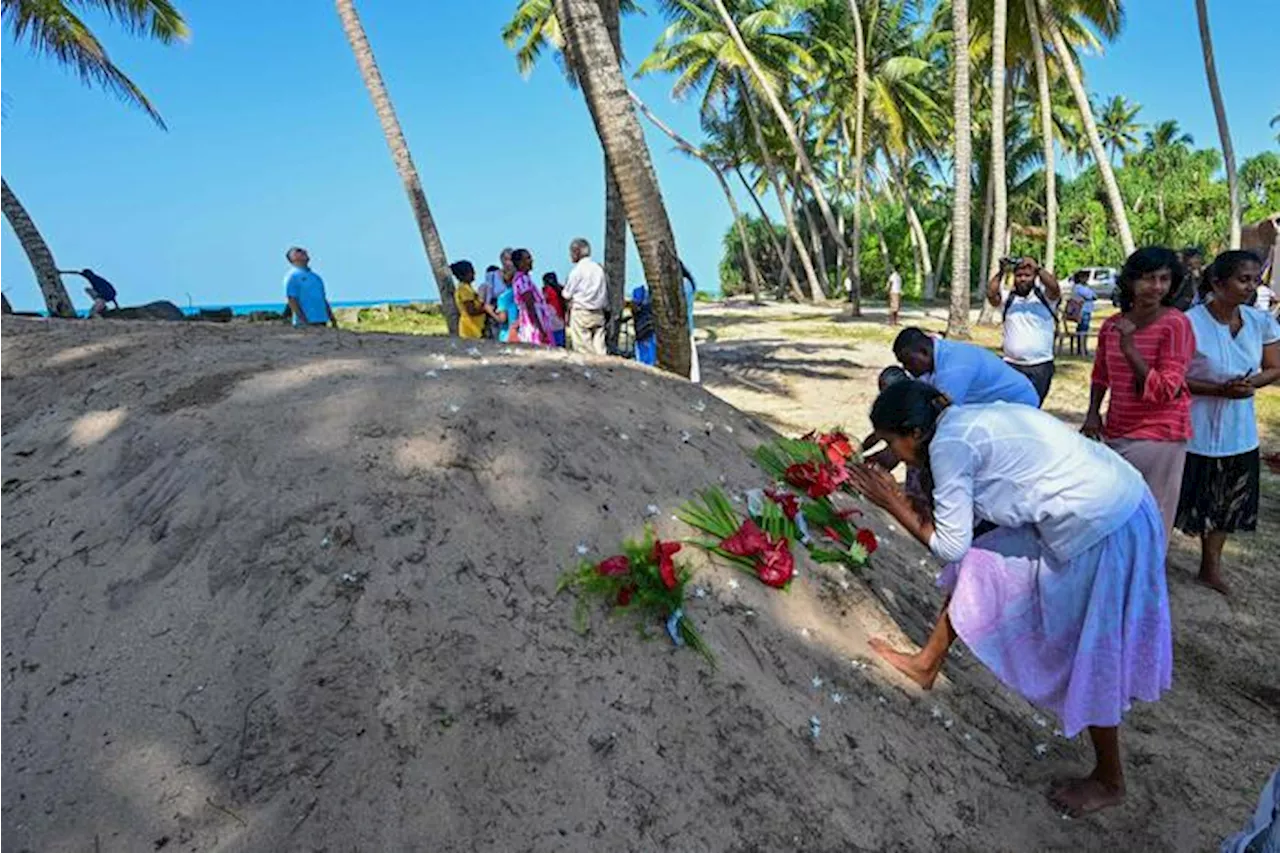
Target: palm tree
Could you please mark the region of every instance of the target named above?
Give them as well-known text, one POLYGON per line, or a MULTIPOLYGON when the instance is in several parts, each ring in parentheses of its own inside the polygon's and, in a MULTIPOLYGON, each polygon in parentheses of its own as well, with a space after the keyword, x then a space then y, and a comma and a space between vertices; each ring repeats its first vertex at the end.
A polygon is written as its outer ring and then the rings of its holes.
MULTIPOLYGON (((546 48, 552 48, 570 86, 577 87, 577 74, 565 55, 563 35, 555 14, 553 0, 520 0, 512 19, 503 27, 502 36, 507 46, 516 51, 517 65, 521 74, 527 77, 546 48)), ((626 221, 617 183, 605 157, 604 167, 605 199, 604 263, 609 291, 610 321, 607 332, 607 344, 611 351, 616 347, 619 329, 618 321, 624 296, 626 273, 626 221)), ((634 0, 601 0, 601 10, 615 50, 620 62, 623 56, 620 35, 620 16, 641 11, 634 0)))
POLYGON ((1058 206, 1056 184, 1056 170, 1054 136, 1051 112, 1052 108, 1051 89, 1045 51, 1034 0, 1024 0, 1029 35, 1031 39, 1037 89, 1045 187, 1046 244, 1044 262, 1045 268, 1052 272, 1055 268, 1058 206))
MULTIPOLYGON (((992 258, 998 258, 1007 255, 1007 248, 1004 242, 1008 223, 1008 178, 1005 165, 1005 84, 1007 74, 1005 56, 1005 44, 1008 8, 1006 0, 993 0, 993 22, 991 36, 991 73, 990 96, 991 100, 990 165, 989 179, 992 187, 993 216, 992 227, 992 258)), ((996 273, 998 261, 994 261, 989 270, 981 270, 980 274, 987 278, 996 273)))
POLYGON ((355 9, 354 0, 336 0, 336 9, 353 52, 362 77, 371 97, 394 162, 409 199, 421 236, 428 261, 434 275, 450 335, 458 334, 458 310, 455 302, 453 281, 445 251, 417 171, 366 34, 355 9))
POLYGON ((14 231, 35 273, 49 316, 71 318, 76 316, 75 310, 63 285, 51 251, 29 215, 10 188, 6 180, 0 178, 0 203, 5 217, 14 231))
POLYGON ((696 158, 709 168, 716 177, 729 206, 740 238, 747 267, 749 288, 755 300, 759 302, 759 294, 762 287, 759 273, 754 260, 749 239, 744 220, 727 180, 721 169, 706 152, 689 142, 657 117, 634 92, 629 92, 631 99, 640 110, 654 125, 671 139, 681 151, 696 158))
POLYGON ((854 183, 854 200, 851 247, 850 270, 851 311, 854 316, 860 316, 861 278, 860 254, 861 250, 863 185, 865 169, 864 131, 866 106, 866 41, 857 0, 848 0, 851 20, 854 30, 854 41, 856 56, 855 113, 853 155, 854 183))
POLYGON ((1159 122, 1151 127, 1145 134, 1145 150, 1152 152, 1160 152, 1178 149, 1183 153, 1187 152, 1194 143, 1194 138, 1190 133, 1184 132, 1177 121, 1173 119, 1168 119, 1159 122))
MULTIPOLYGON (((181 15, 168 0, 80 0, 71 4, 66 0, 3 0, 3 15, 15 42, 26 40, 33 53, 51 58, 60 65, 73 71, 87 84, 99 86, 116 95, 127 104, 140 108, 163 130, 165 125, 157 109, 135 83, 111 61, 105 49, 92 32, 72 10, 71 5, 99 12, 132 34, 145 36, 167 45, 186 38, 188 29, 181 15)), ((57 317, 75 317, 74 308, 61 281, 52 253, 30 216, 5 181, 3 187, 3 211, 31 263, 49 315, 57 317)))
POLYGON ((953 37, 952 58, 954 65, 953 96, 954 132, 953 155, 953 171, 954 189, 952 231, 956 236, 952 245, 951 295, 947 331, 950 338, 969 339, 970 278, 971 190, 971 133, 969 70, 969 21, 968 0, 952 0, 952 25, 953 37))
POLYGON ((567 55, 578 73, 582 91, 620 190, 627 219, 630 223, 653 298, 659 364, 665 369, 687 377, 690 366, 690 333, 686 320, 681 267, 671 226, 641 128, 629 97, 626 83, 598 0, 555 0, 555 10, 565 41, 567 55))
POLYGON ((1137 147, 1139 142, 1138 134, 1142 127, 1135 119, 1141 108, 1140 104, 1129 101, 1122 95, 1114 95, 1099 111, 1099 131, 1104 145, 1108 151, 1112 162, 1118 152, 1122 156, 1137 147))
POLYGON ((1215 63, 1206 0, 1195 0, 1204 63, 1219 135, 1221 142, 1228 185, 1230 209, 1230 248, 1239 249, 1241 241, 1241 206, 1235 156, 1215 63))
POLYGON ((1068 16, 1055 13, 1050 6, 1050 0, 1037 0, 1037 10, 1041 27, 1048 34, 1059 66, 1066 77, 1076 101, 1086 136, 1093 154, 1125 255, 1133 254, 1135 245, 1124 204, 1115 175, 1103 146, 1083 82, 1081 73, 1073 58, 1063 31, 1068 16))

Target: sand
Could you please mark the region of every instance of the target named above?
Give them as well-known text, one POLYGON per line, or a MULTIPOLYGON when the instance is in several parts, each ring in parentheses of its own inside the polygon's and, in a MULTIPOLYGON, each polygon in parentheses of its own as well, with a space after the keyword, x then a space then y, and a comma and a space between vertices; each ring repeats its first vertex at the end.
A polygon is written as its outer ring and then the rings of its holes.
MULTIPOLYGON (((937 606, 934 562, 874 512, 868 517, 883 543, 864 579, 804 561, 790 594, 781 595, 694 556, 706 597, 691 599, 690 612, 718 657, 718 668, 660 638, 642 643, 626 622, 597 619, 586 637, 571 630, 572 599, 552 592, 580 542, 600 557, 643 524, 651 504, 665 536, 687 534, 670 513, 697 488, 722 481, 732 493, 763 483, 749 455, 773 430, 705 390, 634 365, 487 344, 245 326, 5 320, 3 327, 3 844, 7 850, 376 851, 1203 850, 1244 822, 1280 744, 1275 572, 1256 593, 1191 625, 1179 611, 1175 688, 1165 702, 1133 709, 1127 734, 1133 788, 1126 806, 1087 820, 1063 821, 1042 796, 1051 777, 1086 768, 1088 751, 999 685, 959 646, 937 690, 926 695, 872 661, 865 641, 875 635, 921 638, 937 606)), ((713 388, 719 356, 707 348, 713 388)))

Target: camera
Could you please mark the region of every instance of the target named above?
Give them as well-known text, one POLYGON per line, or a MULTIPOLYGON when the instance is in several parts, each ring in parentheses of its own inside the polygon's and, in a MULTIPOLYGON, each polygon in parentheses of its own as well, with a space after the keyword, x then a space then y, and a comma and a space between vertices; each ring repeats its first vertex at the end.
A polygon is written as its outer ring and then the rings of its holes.
POLYGON ((999 261, 1000 268, 1006 270, 1014 268, 1017 263, 1017 259, 1013 257, 1002 257, 999 261))

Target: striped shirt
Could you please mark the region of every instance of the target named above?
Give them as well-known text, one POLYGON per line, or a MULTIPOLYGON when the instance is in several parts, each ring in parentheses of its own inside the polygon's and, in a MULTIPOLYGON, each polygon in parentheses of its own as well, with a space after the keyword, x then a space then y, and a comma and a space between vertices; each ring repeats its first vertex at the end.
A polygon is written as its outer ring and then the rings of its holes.
POLYGON ((1109 389, 1110 399, 1104 422, 1103 434, 1106 439, 1126 438, 1140 440, 1183 441, 1191 437, 1190 405, 1191 395, 1186 383, 1186 372, 1195 351, 1195 339, 1191 324, 1181 311, 1167 309, 1156 321, 1134 333, 1132 342, 1149 369, 1142 391, 1136 389, 1135 373, 1121 349, 1120 335, 1115 326, 1121 314, 1108 318, 1100 329, 1091 383, 1109 389))

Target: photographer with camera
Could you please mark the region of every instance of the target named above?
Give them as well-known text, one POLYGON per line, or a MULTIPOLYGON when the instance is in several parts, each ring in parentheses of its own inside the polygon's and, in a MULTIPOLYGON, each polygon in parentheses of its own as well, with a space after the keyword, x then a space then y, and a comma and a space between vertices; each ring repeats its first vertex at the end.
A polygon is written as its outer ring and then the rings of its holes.
POLYGON ((1001 258, 997 273, 990 279, 986 297, 993 307, 1002 308, 1003 339, 1002 350, 1004 361, 1031 381, 1041 402, 1047 397, 1054 374, 1054 347, 1057 306, 1062 298, 1059 282, 1052 272, 1044 269, 1032 258, 1001 258), (1011 278, 1011 286, 1006 288, 1005 282, 1011 278))

